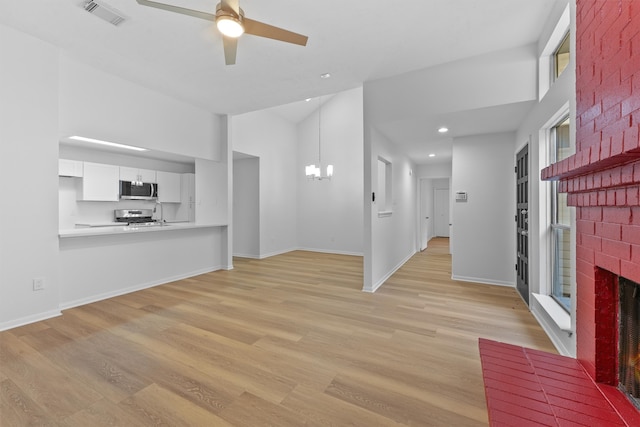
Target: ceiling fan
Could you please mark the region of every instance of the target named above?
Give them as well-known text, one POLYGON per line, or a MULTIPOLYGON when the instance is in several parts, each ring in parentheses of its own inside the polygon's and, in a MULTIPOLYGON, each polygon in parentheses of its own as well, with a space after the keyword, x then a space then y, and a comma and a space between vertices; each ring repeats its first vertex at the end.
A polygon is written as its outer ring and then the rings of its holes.
POLYGON ((208 13, 149 0, 136 0, 138 4, 165 10, 195 17, 210 21, 215 22, 218 29, 222 34, 226 65, 233 65, 236 61, 237 43, 238 37, 244 33, 305 46, 309 37, 244 17, 244 11, 239 7, 238 0, 221 0, 217 6, 215 14, 208 13))

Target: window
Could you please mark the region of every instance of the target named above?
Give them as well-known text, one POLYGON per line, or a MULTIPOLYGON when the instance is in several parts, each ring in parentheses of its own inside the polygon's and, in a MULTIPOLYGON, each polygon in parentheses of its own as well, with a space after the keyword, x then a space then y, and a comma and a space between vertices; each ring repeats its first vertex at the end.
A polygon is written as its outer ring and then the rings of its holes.
POLYGON ((562 73, 566 68, 569 62, 570 54, 570 35, 571 34, 567 33, 558 47, 554 52, 553 57, 553 80, 556 80, 562 73))
POLYGON ((556 80, 570 64, 571 37, 569 33, 571 24, 571 5, 567 4, 552 30, 549 33, 541 34, 541 40, 545 43, 538 59, 538 100, 542 99, 556 80))
MULTIPOLYGON (((558 192, 558 182, 551 182, 551 213, 550 217, 551 267, 551 296, 569 312, 572 298, 571 291, 571 283, 572 279, 571 268, 571 262, 573 254, 573 248, 571 244, 571 233, 572 235, 570 209, 567 205, 567 194, 558 192)), ((549 162, 554 163, 564 159, 571 154, 570 133, 570 119, 566 117, 550 129, 551 157, 549 162)))

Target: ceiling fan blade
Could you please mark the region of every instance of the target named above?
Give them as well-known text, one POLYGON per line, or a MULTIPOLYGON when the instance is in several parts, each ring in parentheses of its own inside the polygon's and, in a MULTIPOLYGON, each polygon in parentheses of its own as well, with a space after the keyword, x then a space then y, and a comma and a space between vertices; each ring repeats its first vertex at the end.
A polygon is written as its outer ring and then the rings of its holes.
POLYGON ((190 16, 199 18, 210 21, 215 21, 215 14, 208 13, 181 7, 171 5, 149 0, 136 0, 138 4, 145 6, 156 8, 190 16))
POLYGON ((225 10, 230 10, 234 11, 236 15, 240 15, 240 10, 238 0, 221 0, 222 9, 225 10))
POLYGON ((243 18, 243 24, 245 29, 245 33, 253 35, 272 39, 295 44, 305 46, 309 37, 257 21, 246 18, 243 18))
POLYGON ((226 65, 233 65, 236 63, 237 43, 238 39, 225 36, 223 36, 223 44, 225 57, 225 61, 226 65))

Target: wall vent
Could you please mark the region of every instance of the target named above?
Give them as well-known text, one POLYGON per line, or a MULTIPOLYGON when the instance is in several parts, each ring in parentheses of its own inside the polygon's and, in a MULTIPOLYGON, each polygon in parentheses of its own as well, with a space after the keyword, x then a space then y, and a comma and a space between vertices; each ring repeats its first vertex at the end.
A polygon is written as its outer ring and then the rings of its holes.
POLYGON ((113 7, 108 5, 101 1, 94 0, 90 0, 85 2, 84 9, 90 13, 116 26, 124 22, 125 18, 123 14, 113 7))

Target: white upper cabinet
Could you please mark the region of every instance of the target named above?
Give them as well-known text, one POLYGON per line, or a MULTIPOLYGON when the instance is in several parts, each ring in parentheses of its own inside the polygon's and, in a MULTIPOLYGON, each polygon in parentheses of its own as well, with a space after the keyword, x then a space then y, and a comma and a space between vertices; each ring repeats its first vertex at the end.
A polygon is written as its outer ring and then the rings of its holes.
POLYGON ((181 203, 181 174, 161 171, 156 172, 157 177, 158 191, 158 201, 165 203, 181 203))
POLYGON ((74 177, 83 177, 83 163, 82 161, 63 159, 59 159, 59 176, 74 177))
POLYGON ((119 167, 114 165, 84 162, 83 179, 79 181, 77 196, 77 200, 88 201, 119 201, 119 167))
POLYGON ((120 180, 127 181, 139 181, 147 183, 157 183, 156 171, 154 170, 126 167, 121 166, 119 174, 120 174, 120 180))

